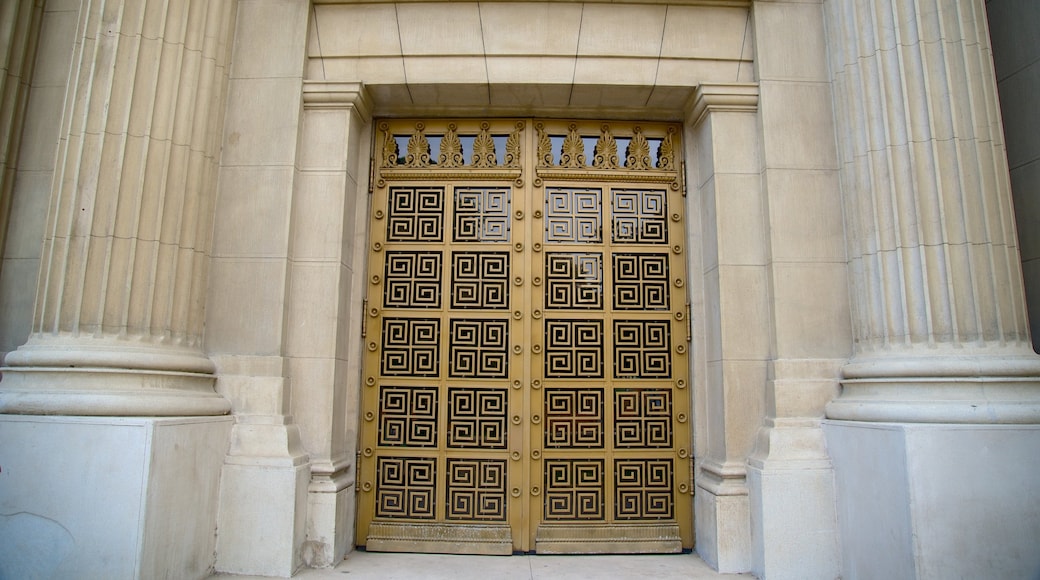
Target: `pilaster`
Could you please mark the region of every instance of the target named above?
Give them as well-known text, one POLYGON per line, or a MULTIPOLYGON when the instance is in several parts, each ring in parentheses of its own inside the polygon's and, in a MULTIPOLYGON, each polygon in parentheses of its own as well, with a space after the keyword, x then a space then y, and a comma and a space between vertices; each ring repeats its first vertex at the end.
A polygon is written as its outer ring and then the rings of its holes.
MULTIPOLYGON (((293 257, 297 241, 293 237, 293 216, 300 206, 296 194, 309 198, 318 192, 300 186, 301 136, 304 130, 303 73, 311 5, 305 0, 239 0, 216 204, 214 238, 206 324, 206 346, 218 369, 217 390, 231 401, 235 418, 229 452, 223 465, 218 518, 216 571, 229 573, 289 577, 304 564, 311 459, 294 412, 298 410, 294 389, 315 379, 294 363, 295 337, 312 329, 307 325, 315 320, 297 317, 293 295, 313 279, 295 275, 293 257)), ((323 319, 329 302, 327 293, 305 313, 323 319)))
POLYGON ((689 163, 687 194, 689 216, 700 216, 700 227, 689 227, 690 235, 700 235, 702 239, 690 241, 689 246, 702 248, 700 254, 690 256, 691 303, 696 323, 694 366, 696 445, 695 500, 698 554, 721 572, 745 572, 751 567, 750 538, 746 461, 762 418, 762 391, 768 363, 768 342, 752 330, 768 324, 766 302, 767 290, 763 240, 765 216, 762 204, 756 126, 758 87, 750 84, 701 84, 687 107, 687 134, 696 156, 689 163))

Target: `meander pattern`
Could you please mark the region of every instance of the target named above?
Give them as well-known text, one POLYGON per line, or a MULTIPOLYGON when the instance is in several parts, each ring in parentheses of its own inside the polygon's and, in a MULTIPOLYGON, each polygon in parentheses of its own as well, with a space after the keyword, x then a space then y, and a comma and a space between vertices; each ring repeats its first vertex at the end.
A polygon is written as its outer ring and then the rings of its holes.
POLYGON ((575 538, 573 552, 584 543, 601 552, 634 526, 657 524, 676 530, 676 541, 691 547, 690 445, 684 240, 680 179, 674 157, 678 133, 674 128, 582 123, 551 125, 529 121, 445 122, 385 121, 379 124, 372 202, 370 282, 363 333, 367 349, 359 472, 359 543, 374 549, 503 553, 540 549, 560 534, 575 538), (506 530, 502 546, 481 546, 479 538, 500 537, 487 530, 506 530), (400 539, 369 534, 376 525, 401 532, 400 539), (456 534, 476 534, 476 540, 459 550, 456 534), (596 536, 596 526, 620 530, 618 538, 596 536))

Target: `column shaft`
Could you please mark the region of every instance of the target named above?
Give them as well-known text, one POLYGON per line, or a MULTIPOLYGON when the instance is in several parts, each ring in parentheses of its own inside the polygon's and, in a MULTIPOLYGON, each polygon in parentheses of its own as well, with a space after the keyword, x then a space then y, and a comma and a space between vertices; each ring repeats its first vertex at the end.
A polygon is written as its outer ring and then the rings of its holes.
POLYGON ((1040 420, 1040 361, 1031 351, 1007 166, 983 3, 979 0, 831 0, 827 3, 830 52, 845 210, 856 354, 844 370, 843 395, 828 407, 828 417, 840 419, 940 422, 1030 422, 1040 420))
POLYGON ((211 414, 228 412, 228 403, 213 392, 213 365, 201 350, 208 255, 228 56, 235 3, 216 0, 107 0, 82 3, 45 236, 32 333, 27 343, 6 357, 0 411, 81 414, 211 414))

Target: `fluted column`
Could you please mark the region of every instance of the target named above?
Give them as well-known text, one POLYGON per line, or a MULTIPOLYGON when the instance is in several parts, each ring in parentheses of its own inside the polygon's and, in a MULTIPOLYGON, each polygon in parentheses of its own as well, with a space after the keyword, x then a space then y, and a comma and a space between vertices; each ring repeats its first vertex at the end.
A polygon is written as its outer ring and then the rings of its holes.
POLYGON ((213 365, 201 350, 208 253, 230 34, 235 3, 221 0, 84 0, 81 8, 43 250, 32 332, 27 343, 6 357, 0 389, 0 412, 87 415, 202 415, 227 413, 230 403, 213 392, 213 365))
POLYGON ((856 354, 844 369, 843 394, 827 407, 828 418, 849 420, 948 423, 1040 423, 1040 361, 1031 350, 1007 165, 983 0, 827 0, 828 32, 844 199, 856 354))

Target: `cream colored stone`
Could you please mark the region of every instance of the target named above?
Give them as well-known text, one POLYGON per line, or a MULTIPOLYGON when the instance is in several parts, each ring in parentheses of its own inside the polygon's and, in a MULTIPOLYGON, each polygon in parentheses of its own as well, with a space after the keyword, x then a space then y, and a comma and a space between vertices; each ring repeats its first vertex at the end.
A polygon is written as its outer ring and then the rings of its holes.
MULTIPOLYGON (((740 174, 759 173, 762 165, 757 124, 754 115, 743 112, 731 113, 721 111, 710 113, 711 142, 702 146, 710 147, 712 169, 715 174, 740 174)), ((703 163, 707 161, 702 159, 698 162, 703 163)))
POLYGON ((722 345, 722 360, 764 360, 770 355, 770 310, 768 302, 768 281, 766 268, 761 266, 741 266, 723 265, 719 267, 722 345))
POLYGON ((309 8, 304 2, 272 2, 268 0, 239 0, 237 10, 237 25, 234 40, 236 53, 248 57, 235 59, 231 71, 231 79, 255 78, 298 78, 302 75, 303 55, 307 35, 309 8))
POLYGON ((46 222, 47 206, 52 174, 46 171, 19 171, 15 178, 11 203, 11 215, 18 216, 8 226, 7 235, 3 249, 5 260, 14 259, 39 258, 41 249, 40 236, 46 222))
POLYGON ((839 358, 847 356, 852 339, 848 319, 848 280, 844 263, 774 263, 772 267, 774 312, 777 356, 784 358, 839 358))
MULTIPOLYGON (((330 57, 318 62, 322 79, 365 79, 366 85, 375 97, 378 93, 377 85, 385 84, 402 85, 406 84, 406 78, 403 58, 399 56, 391 57, 330 57)), ((377 103, 385 100, 377 98, 377 103)), ((407 89, 403 87, 398 90, 406 91, 407 89)))
POLYGON ((763 360, 739 360, 740 356, 730 356, 728 352, 724 354, 729 359, 722 362, 723 381, 722 390, 719 394, 725 402, 723 429, 715 431, 715 435, 720 437, 726 443, 726 452, 723 459, 740 464, 744 462, 754 447, 756 434, 762 421, 765 404, 764 388, 767 378, 767 363, 763 360))
POLYGON ((25 118, 25 129, 20 149, 18 169, 22 171, 53 171, 57 154, 62 112, 65 96, 65 86, 52 86, 50 87, 36 87, 31 90, 25 118))
POLYGON ((510 2, 506 3, 487 3, 479 5, 483 34, 484 51, 486 55, 511 55, 524 56, 545 55, 550 56, 565 55, 574 56, 577 52, 579 30, 583 16, 581 4, 510 2))
POLYGON ((483 56, 404 56, 404 68, 408 82, 413 85, 430 84, 470 84, 475 83, 484 84, 488 83, 488 75, 483 56))
MULTIPOLYGON (((493 93, 498 85, 510 85, 520 87, 527 85, 568 85, 574 80, 576 61, 573 56, 532 57, 528 56, 487 56, 486 61, 488 81, 493 85, 493 93)), ((547 100, 546 105, 553 102, 547 100)))
POLYGON ((313 7, 316 33, 320 49, 320 55, 327 57, 354 56, 401 56, 401 41, 397 19, 397 7, 392 4, 378 4, 327 5, 317 5, 313 7))
POLYGON ((281 78, 277 79, 234 79, 229 82, 228 93, 228 109, 226 117, 221 163, 223 167, 242 165, 292 165, 295 161, 295 149, 299 118, 301 83, 299 78, 281 78))
POLYGON ((667 10, 661 53, 662 58, 738 59, 751 57, 751 46, 744 41, 745 28, 749 27, 749 15, 747 10, 739 8, 688 6, 680 6, 670 5, 667 10))
POLYGON ((584 4, 581 18, 581 33, 579 37, 578 50, 579 56, 597 56, 614 55, 650 57, 655 58, 661 54, 661 44, 665 21, 666 8, 662 6, 637 6, 594 4, 584 4))
MULTIPOLYGON (((716 224, 714 226, 717 233, 717 262, 722 265, 764 265, 768 260, 767 254, 769 246, 766 239, 768 218, 765 214, 766 207, 760 176, 744 174, 717 174, 714 178, 716 224)), ((705 247, 706 252, 711 247, 705 247)))
POLYGON ((289 358, 288 367, 293 386, 292 390, 294 417, 300 426, 301 441, 312 460, 329 462, 332 456, 331 442, 334 434, 332 422, 337 409, 337 389, 336 360, 329 358, 323 358, 317 353, 306 356, 289 358))
POLYGON ((430 55, 480 55, 484 54, 479 6, 475 3, 404 3, 396 6, 398 24, 401 36, 401 50, 405 56, 430 55))
POLYGON ((321 299, 321 297, 335 297, 340 290, 340 265, 334 262, 294 262, 291 269, 289 304, 287 314, 289 321, 287 330, 285 351, 288 356, 327 357, 335 357, 335 346, 338 314, 335 300, 321 299))
POLYGON ((341 259, 343 236, 345 177, 342 173, 312 172, 303 172, 296 176, 296 191, 293 202, 294 220, 291 235, 294 260, 337 260, 341 259))
POLYGON ((302 139, 300 145, 298 167, 302 170, 343 170, 347 168, 347 151, 345 130, 347 125, 349 112, 345 109, 309 109, 303 116, 303 133, 306 138, 302 139))
POLYGON ((19 258, 17 259, 5 259, 3 265, 4 274, 0 281, 0 320, 3 324, 0 328, 0 352, 6 353, 14 350, 28 339, 31 328, 40 262, 38 258, 19 258))
POLYGON ((207 305, 206 345, 209 352, 252 354, 275 354, 281 352, 282 338, 282 312, 285 290, 286 262, 279 259, 247 259, 213 258, 211 267, 207 305))
POLYGON ((224 167, 221 174, 220 192, 215 209, 223 225, 215 229, 213 240, 213 257, 273 258, 286 255, 288 248, 290 205, 294 171, 291 166, 278 166, 256 167, 241 166, 237 167, 224 167))
POLYGON ((582 107, 610 109, 622 109, 631 112, 642 110, 649 97, 652 89, 644 86, 612 86, 590 85, 574 85, 571 92, 571 96, 568 104, 573 107, 582 107))
POLYGON ((708 565, 722 573, 734 573, 750 569, 750 529, 748 525, 749 514, 748 495, 718 495, 699 487, 695 496, 695 508, 698 543, 697 552, 708 565))
POLYGON ((769 198, 769 230, 771 234, 770 246, 773 259, 777 261, 812 261, 843 262, 845 258, 844 231, 840 217, 842 213, 840 189, 836 172, 821 171, 773 170, 766 175, 766 188, 769 198))
MULTIPOLYGON (((574 84, 602 85, 604 84, 626 86, 652 86, 655 82, 657 67, 657 60, 649 58, 628 58, 580 56, 575 63, 574 76, 574 84)), ((632 104, 639 105, 645 104, 645 97, 642 102, 632 104)))
POLYGON ((42 17, 40 33, 41 40, 37 52, 33 78, 33 87, 65 87, 69 79, 72 44, 76 37, 78 21, 78 5, 70 10, 61 10, 48 4, 42 17))
POLYGON ((821 4, 816 3, 757 3, 753 11, 756 53, 757 59, 756 65, 760 80, 782 80, 827 81, 829 74, 826 58, 827 51, 823 32, 823 21, 821 4))
POLYGON ((760 85, 760 103, 766 168, 830 169, 837 168, 834 146, 822 146, 834 142, 834 134, 831 117, 819 113, 831 109, 831 99, 829 87, 824 83, 800 83, 776 81, 762 81, 760 85))

